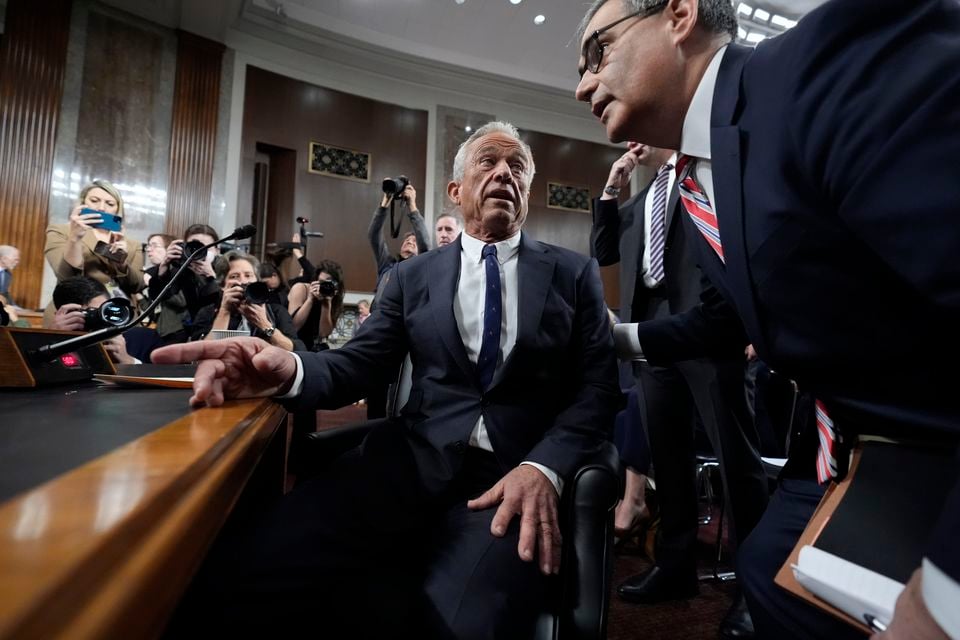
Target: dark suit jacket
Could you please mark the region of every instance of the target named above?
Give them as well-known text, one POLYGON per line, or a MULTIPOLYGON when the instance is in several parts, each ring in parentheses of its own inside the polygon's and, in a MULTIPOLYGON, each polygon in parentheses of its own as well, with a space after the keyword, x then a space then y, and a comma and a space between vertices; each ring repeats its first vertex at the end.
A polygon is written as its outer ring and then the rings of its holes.
MULTIPOLYGON (((616 200, 595 198, 593 202, 592 248, 600 267, 620 263, 620 319, 624 322, 645 320, 649 290, 642 283, 637 288, 638 269, 645 246, 644 225, 644 203, 652 183, 629 199, 618 209, 616 200)), ((677 214, 678 193, 674 188, 668 196, 666 215, 666 233, 664 251, 664 294, 667 298, 670 313, 678 313, 687 310, 697 304, 703 284, 702 276, 694 258, 695 250, 685 240, 686 231, 677 214)))
MULTIPOLYGON (((732 44, 721 63, 711 115, 711 147, 716 206, 726 265, 698 238, 700 262, 726 302, 736 310, 761 358, 824 401, 841 432, 879 432, 899 436, 960 436, 960 402, 953 375, 940 373, 960 360, 960 259, 960 228, 956 214, 960 188, 956 168, 960 150, 960 8, 955 1, 846 0, 829 2, 806 16, 797 27, 750 50, 732 44)), ((960 578, 956 549, 951 560, 941 557, 938 564, 960 578)), ((960 512, 960 490, 956 491, 952 513, 960 512)), ((960 536, 954 515, 952 540, 960 536)))
POLYGON ((408 350, 413 363, 412 390, 401 415, 427 490, 439 491, 461 466, 469 438, 481 413, 501 467, 506 471, 526 460, 543 464, 569 479, 585 455, 609 438, 619 401, 615 360, 596 261, 566 250, 534 241, 524 233, 518 256, 518 330, 516 346, 486 392, 480 389, 475 368, 468 358, 456 324, 453 308, 460 268, 460 240, 398 264, 386 285, 379 305, 348 345, 334 351, 300 354, 306 371, 299 407, 337 407, 361 399, 372 386, 397 369, 408 350))

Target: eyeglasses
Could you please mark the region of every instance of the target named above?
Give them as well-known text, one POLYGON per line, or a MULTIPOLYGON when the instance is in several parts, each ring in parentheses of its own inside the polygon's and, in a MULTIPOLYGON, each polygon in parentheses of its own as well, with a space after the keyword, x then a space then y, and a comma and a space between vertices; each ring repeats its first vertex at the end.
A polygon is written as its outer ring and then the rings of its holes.
POLYGON ((631 18, 638 17, 641 19, 648 17, 661 10, 666 4, 666 0, 663 0, 651 6, 627 15, 595 31, 584 44, 582 55, 585 62, 585 67, 579 71, 580 78, 588 70, 595 75, 599 70, 606 44, 600 44, 599 37, 604 33, 621 23, 631 18))

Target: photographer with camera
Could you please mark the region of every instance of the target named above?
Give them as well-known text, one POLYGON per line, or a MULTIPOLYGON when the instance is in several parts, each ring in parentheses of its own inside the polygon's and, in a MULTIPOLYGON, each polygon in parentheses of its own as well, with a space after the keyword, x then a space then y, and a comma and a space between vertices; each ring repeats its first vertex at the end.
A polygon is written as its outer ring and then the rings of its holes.
MULTIPOLYGON (((383 180, 383 194, 380 205, 374 213, 368 232, 368 236, 377 264, 378 275, 377 284, 377 294, 384 284, 385 276, 394 264, 429 250, 428 233, 423 216, 418 209, 416 201, 417 192, 404 175, 383 180), (389 207, 396 203, 405 207, 413 230, 405 235, 401 245, 399 255, 395 256, 390 253, 382 232, 389 207)), ((377 296, 373 299, 375 306, 377 296)))
POLYGON ((255 257, 239 251, 231 251, 224 255, 220 264, 222 289, 219 303, 206 306, 197 313, 193 326, 195 339, 216 339, 215 330, 242 331, 288 351, 303 350, 304 346, 297 338, 293 322, 287 310, 277 304, 269 302, 269 288, 259 280, 260 263, 255 257))
MULTIPOLYGON (((67 331, 89 332, 112 326, 119 326, 128 322, 134 315, 130 301, 123 298, 110 298, 106 287, 97 280, 86 276, 76 276, 62 281, 54 289, 52 303, 56 310, 50 321, 44 321, 44 328, 67 331)), ((114 362, 118 364, 140 364, 150 361, 150 353, 163 344, 157 331, 141 327, 134 327, 103 342, 104 347, 114 362)))
POLYGON ((333 331, 342 310, 345 287, 342 268, 339 264, 331 260, 322 260, 317 266, 316 280, 309 283, 301 282, 294 285, 290 292, 288 308, 299 337, 310 351, 321 351, 328 348, 327 339, 333 331))
MULTIPOLYGON (((202 308, 217 303, 220 295, 220 288, 217 278, 217 269, 222 259, 216 246, 208 249, 206 255, 191 262, 188 269, 192 273, 185 273, 171 288, 169 301, 175 299, 179 293, 183 294, 186 314, 181 318, 185 337, 194 333, 191 327, 195 323, 197 315, 202 308)), ((193 224, 186 229, 182 240, 171 242, 166 248, 166 254, 160 264, 147 270, 150 275, 148 291, 150 299, 155 299, 168 283, 185 258, 201 247, 219 240, 217 232, 210 226, 203 224, 193 224)))

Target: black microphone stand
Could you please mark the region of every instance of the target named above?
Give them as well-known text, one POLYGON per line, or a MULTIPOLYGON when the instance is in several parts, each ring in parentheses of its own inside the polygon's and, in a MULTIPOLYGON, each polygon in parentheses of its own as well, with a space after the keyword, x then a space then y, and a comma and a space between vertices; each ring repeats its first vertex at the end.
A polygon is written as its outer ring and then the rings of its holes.
POLYGON ((241 239, 251 237, 255 232, 255 228, 251 224, 239 228, 229 235, 221 239, 197 249, 186 258, 180 267, 154 300, 135 318, 124 325, 109 327, 51 344, 42 346, 32 351, 28 352, 27 356, 37 361, 46 362, 66 353, 106 340, 127 330, 137 325, 154 310, 159 303, 166 299, 173 285, 191 263, 210 248, 233 239, 241 239))

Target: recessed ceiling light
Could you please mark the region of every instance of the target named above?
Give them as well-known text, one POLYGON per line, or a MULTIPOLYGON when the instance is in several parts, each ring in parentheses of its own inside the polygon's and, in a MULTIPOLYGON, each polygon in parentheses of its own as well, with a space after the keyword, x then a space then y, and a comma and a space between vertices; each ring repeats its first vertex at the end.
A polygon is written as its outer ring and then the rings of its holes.
POLYGON ((545 23, 546 19, 544 15, 540 14, 534 18, 534 23, 537 25, 541 25, 545 23))
POLYGON ((468 133, 469 133, 472 131, 472 127, 469 125, 467 125, 464 127, 464 131, 468 133))
POLYGON ((456 4, 460 5, 464 4, 465 0, 455 0, 456 4))
POLYGON ((511 4, 518 5, 516 4, 521 4, 519 3, 523 0, 510 0, 511 4))
POLYGON ((770 13, 762 9, 758 8, 754 11, 753 18, 755 20, 764 22, 769 20, 770 16, 770 13))

